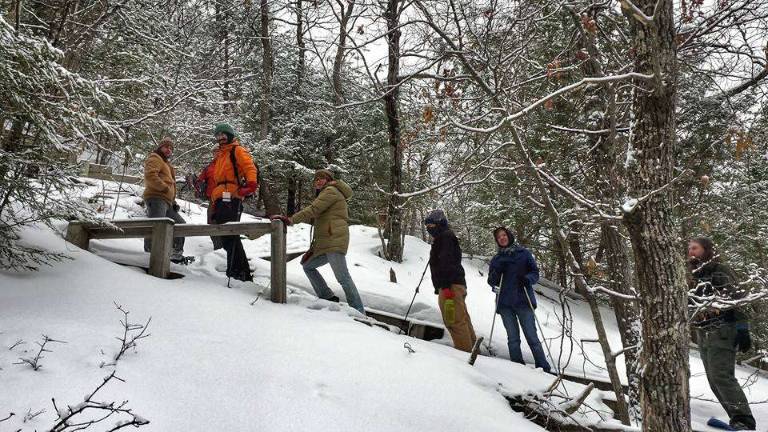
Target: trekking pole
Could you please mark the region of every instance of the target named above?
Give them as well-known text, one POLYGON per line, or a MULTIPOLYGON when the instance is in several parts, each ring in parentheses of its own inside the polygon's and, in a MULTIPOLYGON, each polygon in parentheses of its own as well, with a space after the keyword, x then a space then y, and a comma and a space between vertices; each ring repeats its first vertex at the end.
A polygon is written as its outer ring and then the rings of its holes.
MULTIPOLYGON (((555 365, 554 359, 544 336, 544 333, 537 317, 529 295, 526 288, 524 286, 523 292, 524 290, 529 306, 531 309, 534 316, 534 319, 541 334, 541 337, 549 355, 551 364, 555 365)), ((562 372, 558 364, 556 367, 558 371, 559 376, 562 372)))
POLYGON ((493 357, 497 356, 496 355, 492 347, 492 338, 494 330, 500 294, 501 288, 503 285, 503 275, 502 273, 500 280, 498 291, 500 291, 496 293, 495 303, 495 307, 493 312, 493 316, 492 325, 489 337, 487 344, 488 353, 493 357))
MULTIPOLYGON (((403 321, 406 326, 407 324, 407 320, 415 300, 415 298, 419 291, 420 286, 422 283, 426 272, 429 265, 429 260, 427 260, 424 270, 417 285, 412 299, 406 313, 403 321)), ((403 329, 401 325, 399 334, 403 334, 403 329)))

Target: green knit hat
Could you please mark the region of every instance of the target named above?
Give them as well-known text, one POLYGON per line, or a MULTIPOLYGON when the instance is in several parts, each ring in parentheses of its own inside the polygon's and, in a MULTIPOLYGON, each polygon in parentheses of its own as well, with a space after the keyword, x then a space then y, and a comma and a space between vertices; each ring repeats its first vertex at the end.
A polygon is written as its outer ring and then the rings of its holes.
POLYGON ((231 137, 235 137, 236 135, 235 130, 227 123, 218 123, 220 124, 216 124, 214 131, 214 136, 220 133, 225 133, 231 136, 231 137))

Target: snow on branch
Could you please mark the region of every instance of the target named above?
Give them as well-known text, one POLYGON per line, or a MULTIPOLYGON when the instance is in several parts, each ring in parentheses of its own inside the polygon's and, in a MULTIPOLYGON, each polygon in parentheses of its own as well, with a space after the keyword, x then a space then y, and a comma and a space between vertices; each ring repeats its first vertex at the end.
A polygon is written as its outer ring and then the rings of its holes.
POLYGON ((129 427, 139 427, 149 424, 148 420, 138 415, 133 413, 131 409, 126 408, 128 401, 118 402, 102 402, 94 400, 95 395, 112 380, 125 381, 115 375, 114 371, 103 379, 101 384, 92 392, 84 398, 83 402, 73 405, 68 405, 64 408, 58 408, 54 397, 52 403, 58 419, 49 432, 71 432, 85 430, 92 426, 101 424, 110 418, 123 417, 123 419, 118 420, 105 432, 112 432, 129 427))
MULTIPOLYGON (((654 18, 645 14, 641 9, 629 0, 620 0, 622 8, 630 12, 633 17, 639 22, 644 25, 649 25, 653 24, 654 18)), ((659 8, 659 3, 658 0, 655 9, 659 8)))
MULTIPOLYGON (((493 158, 498 152, 512 145, 512 142, 506 142, 499 145, 490 152, 486 157, 476 164, 466 170, 462 170, 445 180, 435 185, 411 192, 405 193, 401 193, 395 192, 394 195, 401 198, 411 198, 430 193, 438 190, 451 189, 456 187, 481 183, 491 176, 493 172, 488 173, 481 180, 467 181, 463 181, 466 177, 481 168, 486 167, 487 162, 493 158)), ((475 155, 479 148, 465 158, 468 159, 475 155)), ((386 193, 381 188, 379 188, 380 191, 386 193)))
POLYGON ((611 215, 604 212, 600 207, 601 204, 590 200, 577 191, 563 184, 551 174, 548 173, 541 168, 537 166, 536 169, 541 176, 543 178, 552 186, 559 190, 562 193, 576 202, 596 212, 600 218, 607 220, 621 220, 622 216, 611 215))
POLYGON ((675 184, 693 174, 693 170, 689 169, 686 169, 679 175, 666 184, 656 189, 637 199, 629 199, 621 206, 621 210, 626 214, 632 213, 639 205, 647 201, 648 201, 656 195, 665 191, 675 184))
POLYGON ((602 286, 588 286, 588 289, 592 294, 600 292, 620 299, 626 300, 635 301, 639 300, 639 296, 620 293, 602 286))
POLYGON ((644 74, 633 72, 623 74, 601 77, 590 77, 584 78, 579 81, 561 88, 548 94, 525 107, 507 116, 503 119, 499 123, 488 128, 476 128, 462 124, 453 120, 452 123, 461 129, 469 132, 482 133, 492 133, 498 131, 506 124, 525 116, 538 107, 543 105, 549 100, 576 90, 586 85, 595 84, 603 84, 634 79, 646 81, 651 81, 655 78, 653 74, 644 74))

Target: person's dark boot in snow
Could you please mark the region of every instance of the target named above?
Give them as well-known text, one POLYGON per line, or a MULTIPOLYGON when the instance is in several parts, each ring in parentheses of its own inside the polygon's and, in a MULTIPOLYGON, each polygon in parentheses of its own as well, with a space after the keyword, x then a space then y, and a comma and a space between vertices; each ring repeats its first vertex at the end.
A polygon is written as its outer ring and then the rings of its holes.
POLYGON ((744 430, 745 431, 752 431, 756 429, 756 424, 753 418, 749 417, 736 416, 730 420, 729 424, 733 430, 740 431, 744 430))

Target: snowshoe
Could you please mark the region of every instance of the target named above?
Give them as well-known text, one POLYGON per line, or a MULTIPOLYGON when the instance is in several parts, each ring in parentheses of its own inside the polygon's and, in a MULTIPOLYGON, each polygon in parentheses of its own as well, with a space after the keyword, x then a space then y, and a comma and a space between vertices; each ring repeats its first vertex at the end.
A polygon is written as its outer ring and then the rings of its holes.
POLYGON ((170 261, 176 264, 185 265, 187 265, 195 261, 195 257, 193 256, 181 256, 179 257, 171 257, 170 261))
POLYGON ((707 425, 711 427, 728 431, 731 431, 738 430, 733 428, 728 423, 722 420, 718 419, 714 417, 712 417, 707 421, 707 425))

